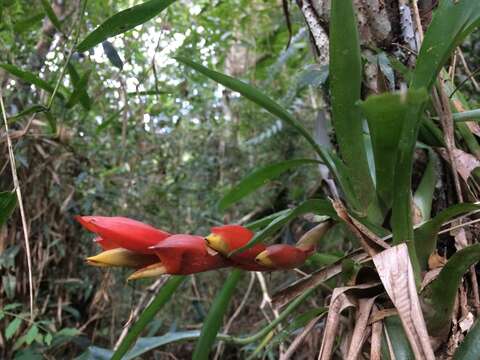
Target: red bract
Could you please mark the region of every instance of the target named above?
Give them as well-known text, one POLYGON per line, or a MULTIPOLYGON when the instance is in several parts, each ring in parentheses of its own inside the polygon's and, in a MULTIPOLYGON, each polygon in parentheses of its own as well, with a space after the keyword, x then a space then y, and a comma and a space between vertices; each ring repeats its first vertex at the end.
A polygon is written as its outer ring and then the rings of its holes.
MULTIPOLYGON (((208 246, 225 256, 229 256, 230 253, 243 247, 253 238, 254 234, 251 230, 239 225, 223 225, 225 226, 213 227, 211 230, 211 234, 205 238, 208 246)), ((247 270, 254 271, 263 271, 268 269, 254 261, 258 254, 265 250, 265 245, 261 244, 255 244, 254 246, 239 253, 234 254, 229 257, 235 264, 234 266, 247 270)))
POLYGON ((231 262, 220 254, 211 255, 208 251, 203 237, 184 234, 177 234, 169 237, 151 248, 160 260, 159 262, 153 265, 140 269, 129 277, 129 280, 161 275, 162 274, 179 274, 184 275, 202 272, 216 269, 233 265, 231 262))
POLYGON ((256 260, 260 265, 267 267, 271 269, 291 269, 303 265, 307 258, 312 254, 313 250, 309 251, 304 250, 300 248, 289 245, 283 244, 279 244, 275 245, 267 246, 266 250, 257 255, 256 260))
POLYGON ((92 232, 96 233, 100 239, 99 244, 105 249, 110 249, 118 247, 130 250, 136 252, 148 254, 153 252, 148 248, 154 245, 171 235, 164 231, 155 228, 147 224, 142 223, 138 221, 123 217, 86 216, 76 216, 75 219, 87 229, 92 232))
POLYGON ((100 237, 96 237, 94 240, 94 242, 98 244, 103 250, 109 250, 114 249, 120 247, 111 241, 103 239, 100 237))

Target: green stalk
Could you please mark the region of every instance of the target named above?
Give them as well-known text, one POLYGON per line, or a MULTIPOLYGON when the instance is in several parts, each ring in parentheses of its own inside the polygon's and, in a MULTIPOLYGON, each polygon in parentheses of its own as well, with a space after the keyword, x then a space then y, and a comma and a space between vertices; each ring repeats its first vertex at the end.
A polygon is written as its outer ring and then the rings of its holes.
POLYGON ((230 273, 223 287, 216 297, 203 324, 201 333, 193 354, 192 360, 208 360, 210 351, 215 341, 220 327, 234 291, 237 285, 244 273, 244 271, 237 269, 233 269, 230 273))
POLYGON ((174 293, 184 280, 185 280, 186 276, 171 276, 160 290, 153 301, 142 313, 137 321, 132 327, 117 349, 110 360, 121 360, 122 358, 134 343, 144 329, 152 320, 158 312, 170 299, 174 293))

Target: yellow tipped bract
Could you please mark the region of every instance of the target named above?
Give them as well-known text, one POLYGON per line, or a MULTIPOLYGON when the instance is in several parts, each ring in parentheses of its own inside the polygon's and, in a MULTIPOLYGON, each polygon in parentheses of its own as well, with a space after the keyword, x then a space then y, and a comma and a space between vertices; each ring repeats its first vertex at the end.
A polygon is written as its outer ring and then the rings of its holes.
POLYGON ((212 249, 217 251, 223 255, 227 256, 228 255, 230 250, 229 249, 228 244, 224 241, 220 235, 212 233, 205 238, 208 247, 212 249))
POLYGON ((269 258, 267 250, 264 250, 256 256, 255 261, 259 264, 265 266, 265 267, 274 268, 275 266, 271 259, 269 258))
POLYGON ((144 278, 157 277, 166 274, 167 272, 166 268, 161 263, 157 263, 140 269, 135 272, 128 277, 127 281, 135 280, 144 278))

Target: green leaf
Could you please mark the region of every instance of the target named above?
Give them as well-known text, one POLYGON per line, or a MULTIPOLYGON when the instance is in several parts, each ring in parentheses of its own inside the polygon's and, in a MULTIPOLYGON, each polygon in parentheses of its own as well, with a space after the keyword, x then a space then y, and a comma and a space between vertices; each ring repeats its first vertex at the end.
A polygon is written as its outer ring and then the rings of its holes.
MULTIPOLYGON (((2 68, 6 71, 15 76, 26 82, 34 85, 50 93, 54 93, 54 87, 44 80, 40 78, 31 72, 25 71, 15 66, 10 64, 4 63, 0 64, 0 68, 2 68)), ((63 98, 63 94, 62 94, 57 91, 57 96, 63 98)))
POLYGON ((376 185, 379 198, 381 199, 387 210, 391 207, 394 192, 395 192, 393 185, 394 181, 395 165, 394 159, 397 157, 398 147, 403 121, 409 108, 413 105, 423 103, 428 97, 426 92, 422 90, 413 90, 405 94, 395 93, 390 93, 372 96, 365 101, 360 103, 361 108, 367 119, 370 132, 375 161, 376 177, 376 185))
POLYGON ((480 1, 456 0, 442 0, 435 11, 431 22, 426 33, 417 59, 416 66, 413 77, 412 86, 416 88, 424 87, 428 89, 432 86, 441 68, 445 63, 454 49, 480 22, 480 1))
POLYGON ((52 342, 53 337, 51 333, 47 333, 44 338, 45 344, 48 346, 50 346, 52 342))
POLYGON ((88 82, 88 79, 92 71, 87 71, 81 78, 73 64, 70 61, 67 65, 67 67, 74 90, 71 96, 74 96, 74 92, 79 92, 78 97, 80 102, 85 110, 89 111, 91 107, 91 100, 86 90, 86 86, 88 82), (83 81, 86 84, 82 84, 83 81), (85 81, 83 79, 86 77, 85 81))
POLYGON ((362 71, 360 49, 356 18, 351 0, 332 1, 331 5, 330 28, 330 65, 329 69, 332 110, 332 120, 341 156, 345 163, 353 189, 360 202, 361 210, 366 216, 368 207, 375 199, 375 190, 369 170, 363 136, 362 120, 357 105, 361 95, 362 71))
POLYGON ((250 223, 246 224, 246 227, 252 230, 255 230, 260 229, 266 226, 278 217, 283 215, 289 212, 290 211, 289 209, 285 209, 267 216, 258 220, 256 220, 250 223))
POLYGON ((421 269, 426 270, 428 269, 428 258, 433 253, 436 248, 438 233, 442 225, 447 221, 459 215, 480 209, 480 205, 465 203, 461 203, 452 206, 442 211, 432 219, 426 222, 414 231, 416 252, 421 269))
POLYGON ((37 104, 35 105, 33 105, 24 110, 9 118, 9 122, 13 122, 22 117, 27 115, 35 113, 44 112, 48 111, 48 110, 45 106, 37 104))
POLYGON ((406 336, 404 331, 403 326, 398 316, 392 316, 385 318, 384 322, 386 331, 390 340, 393 350, 395 356, 395 360, 414 360, 415 358, 412 351, 408 340, 406 336))
POLYGON ((34 341, 37 336, 39 332, 38 327, 35 325, 34 325, 27 331, 25 342, 29 345, 34 341))
POLYGON ((476 360, 480 359, 480 321, 477 320, 473 327, 470 330, 454 354, 453 359, 456 360, 476 360))
POLYGON ((214 71, 194 62, 187 58, 182 56, 175 56, 174 59, 186 65, 230 89, 237 92, 279 118, 297 130, 308 142, 326 164, 326 165, 330 167, 328 152, 317 144, 309 131, 306 130, 301 123, 296 120, 292 115, 277 103, 254 87, 244 82, 218 72, 214 71))
POLYGON ((263 241, 275 233, 291 220, 298 216, 308 212, 312 212, 317 215, 323 215, 328 216, 334 219, 339 219, 330 201, 319 199, 312 199, 304 202, 297 207, 286 212, 268 224, 269 225, 256 234, 245 246, 234 251, 230 255, 243 251, 251 247, 257 243, 263 241))
POLYGON ((440 334, 447 327, 451 320, 451 316, 459 286, 466 271, 474 264, 480 260, 480 244, 474 244, 458 251, 451 257, 443 268, 438 276, 430 285, 426 297, 430 308, 426 312, 426 321, 430 334, 434 336, 440 334))
POLYGON ((132 360, 139 357, 144 354, 161 346, 174 342, 185 340, 195 339, 200 336, 200 330, 191 330, 189 331, 169 332, 162 336, 148 337, 139 338, 139 339, 131 350, 125 355, 124 360, 132 360))
POLYGON ((8 311, 21 307, 23 305, 20 303, 8 303, 10 304, 6 304, 3 308, 3 310, 8 311))
POLYGON ((162 11, 176 1, 174 0, 151 0, 124 10, 110 17, 86 37, 77 47, 77 52, 83 52, 91 48, 109 38, 125 32, 142 24, 157 16, 162 11))
POLYGON ((111 42, 110 42, 106 40, 102 42, 102 45, 104 52, 112 65, 116 67, 121 70, 123 69, 123 62, 119 55, 117 51, 111 42))
POLYGON ((293 160, 288 160, 266 166, 255 170, 244 178, 225 195, 220 201, 218 206, 220 211, 223 211, 230 206, 253 192, 273 179, 276 178, 288 170, 307 164, 319 164, 319 161, 311 159, 295 159, 293 160))
POLYGON ((67 108, 70 108, 80 101, 85 109, 88 110, 90 109, 90 99, 86 90, 91 71, 86 71, 74 86, 75 86, 74 90, 71 95, 66 105, 67 108), (82 100, 83 97, 83 102, 82 100))
POLYGON ((18 317, 16 317, 10 322, 5 331, 5 336, 6 340, 8 340, 13 337, 13 336, 18 330, 22 322, 22 319, 18 317))
POLYGON ((428 152, 429 160, 427 166, 413 198, 415 204, 421 212, 422 217, 422 221, 426 221, 430 219, 431 215, 431 210, 435 188, 436 183, 438 178, 437 170, 440 165, 438 157, 436 153, 429 147, 428 152))
MULTIPOLYGON (((442 0, 435 12, 421 47, 414 72, 411 87, 415 89, 425 88, 429 91, 441 69, 453 50, 466 35, 473 30, 480 20, 480 2, 472 1, 442 0)), ((412 169, 414 150, 421 122, 421 117, 424 105, 412 106, 406 115, 399 144, 399 149, 395 171, 395 192, 392 216, 392 223, 394 238, 392 243, 406 242, 409 247, 410 255, 415 272, 417 264, 415 249, 413 242, 413 228, 411 212, 411 196, 410 191, 411 187, 412 169)))
POLYGON ((41 0, 42 5, 47 16, 52 23, 57 29, 58 31, 62 32, 61 25, 59 20, 53 9, 50 4, 49 0, 41 0))
POLYGON ((158 312, 170 299, 186 277, 184 276, 171 276, 163 286, 155 297, 155 298, 142 313, 123 340, 113 355, 111 360, 120 360, 129 349, 144 329, 152 320, 158 312))
POLYGON ((44 17, 44 12, 39 13, 31 16, 25 19, 20 20, 15 22, 13 25, 13 29, 15 33, 20 33, 28 30, 32 27, 38 24, 44 17))
POLYGON ((15 208, 17 203, 17 199, 16 194, 15 192, 0 192, 0 228, 3 226, 10 216, 15 208))
POLYGON ((215 298, 213 302, 206 318, 203 324, 200 337, 196 344, 192 359, 193 360, 209 360, 209 354, 214 343, 226 312, 231 298, 236 287, 245 272, 239 269, 235 269, 231 271, 222 288, 215 298))

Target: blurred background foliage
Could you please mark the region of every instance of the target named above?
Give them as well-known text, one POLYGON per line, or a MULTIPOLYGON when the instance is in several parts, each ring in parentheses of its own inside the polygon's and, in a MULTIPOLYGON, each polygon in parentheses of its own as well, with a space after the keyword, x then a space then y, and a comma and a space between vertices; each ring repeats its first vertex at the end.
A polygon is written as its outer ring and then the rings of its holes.
MULTIPOLYGON (((84 257, 97 251, 90 235, 81 230, 71 217, 77 214, 122 215, 144 221, 173 232, 208 234, 210 226, 238 220, 246 215, 251 219, 281 210, 306 198, 317 186, 317 174, 301 169, 292 171, 225 213, 218 212, 216 204, 229 187, 257 166, 292 157, 305 157, 304 140, 272 116, 236 94, 177 64, 170 56, 177 52, 185 54, 207 66, 251 82, 290 108, 307 127, 313 128, 313 115, 322 101, 315 90, 325 82, 326 72, 315 65, 301 14, 295 10, 291 15, 293 39, 287 50, 289 34, 281 6, 277 1, 181 1, 171 6, 160 16, 83 54, 74 53, 59 88, 65 99, 55 97, 50 112, 14 117, 35 105, 48 103, 49 93, 0 69, 0 79, 11 127, 18 173, 23 193, 32 251, 36 311, 34 325, 21 318, 28 319, 28 278, 21 231, 21 219, 17 211, 0 233, 0 270, 2 277, 0 301, 5 311, 0 327, 10 332, 0 334, 3 357, 43 355, 48 358, 69 358, 80 353, 91 343, 112 348, 135 306, 145 300, 145 285, 126 284, 118 271, 104 272, 85 266, 84 257), (83 76, 88 79, 79 100, 72 105, 68 95, 83 76)), ((2 0, 0 27, 0 61, 33 73, 54 87, 74 41, 76 17, 81 5, 79 1, 57 1, 53 6, 62 26, 58 30, 46 16, 42 0, 2 0)), ((148 331, 151 336, 176 328, 198 328, 213 297, 227 275, 223 270, 193 277, 148 331)), ((110 15, 135 3, 131 1, 91 1, 87 3, 80 38, 110 15)), ((236 330, 246 329, 265 320, 259 308, 262 291, 255 287, 251 302, 236 323, 236 330)), ((6 148, 5 133, 0 132, 2 151, 0 190, 13 190, 6 148)), ((285 273, 274 276, 269 288, 277 287, 296 275, 285 273)), ((285 241, 293 241, 292 230, 282 233, 285 241)), ((176 345, 176 358, 182 358, 181 345, 176 345)), ((191 345, 184 345, 186 354, 191 352, 191 345)), ((242 300, 235 298, 233 308, 242 300)))
MULTIPOLYGON (((74 51, 79 30, 79 40, 110 16, 143 1, 88 0, 83 13, 81 0, 0 0, 0 85, 7 112, 27 220, 33 267, 35 311, 33 321, 29 320, 27 266, 23 242, 21 218, 18 209, 0 230, 0 339, 1 359, 74 358, 84 353, 91 344, 112 350, 164 280, 125 283, 123 270, 102 271, 85 266, 84 258, 98 250, 89 235, 72 220, 76 214, 118 215, 134 218, 175 233, 209 234, 209 227, 224 223, 252 221, 296 205, 312 197, 322 198, 320 167, 296 167, 223 213, 216 205, 229 188, 257 167, 284 160, 312 156, 304 138, 258 106, 171 59, 178 53, 208 67, 253 84, 294 114, 322 145, 328 147, 335 136, 331 132, 328 107, 328 68, 317 64, 303 16, 297 7, 290 6, 288 27, 281 0, 177 1, 155 18, 82 54, 74 51), (16 76, 11 66, 26 72, 16 76), (55 98, 51 95, 60 78, 55 98)), ((145 337, 199 330, 212 301, 229 274, 223 269, 188 277, 174 297, 149 325, 145 337)), ((269 294, 300 277, 295 271, 244 276, 234 295, 222 328, 236 335, 253 333, 277 316, 269 301, 269 294), (244 308, 231 325, 228 320, 240 305, 244 308)), ((397 89, 408 79, 411 56, 400 44, 398 23, 392 22, 392 29, 380 42, 368 28, 369 22, 360 24, 363 64, 367 76, 362 88, 364 95, 397 89), (372 65, 377 68, 377 83, 368 77, 372 65)), ((217 345, 215 359, 242 359, 251 354, 276 359, 284 339, 318 315, 337 280, 321 285, 317 296, 311 297, 277 335, 256 347, 252 344, 245 346, 217 345)), ((359 244, 342 222, 328 232, 317 255, 308 262, 305 270, 313 270, 334 260, 359 244)), ((454 67, 453 78, 472 108, 478 108, 479 88, 462 65, 454 67)), ((308 214, 292 221, 271 241, 294 243, 317 219, 308 214)), ((451 176, 444 168, 437 184, 447 184, 434 195, 433 214, 455 202, 451 176)), ((14 188, 9 165, 5 130, 0 126, 0 193, 14 188)), ((152 358, 191 358, 194 342, 177 342, 152 352, 152 358)), ((474 73, 480 57, 479 32, 471 34, 461 46, 467 65, 474 73)), ((310 358, 318 353, 321 329, 315 326, 294 358, 310 358)), ((427 164, 425 149, 417 149, 413 183, 416 190, 427 164)), ((357 264, 345 262, 342 280, 348 281, 357 264)), ((436 1, 431 1, 422 20, 427 24, 436 1)), ((104 358, 100 349, 82 358, 104 358)), ((447 247, 442 236, 439 247, 447 247)))

